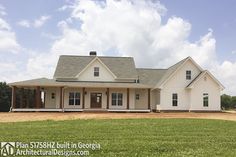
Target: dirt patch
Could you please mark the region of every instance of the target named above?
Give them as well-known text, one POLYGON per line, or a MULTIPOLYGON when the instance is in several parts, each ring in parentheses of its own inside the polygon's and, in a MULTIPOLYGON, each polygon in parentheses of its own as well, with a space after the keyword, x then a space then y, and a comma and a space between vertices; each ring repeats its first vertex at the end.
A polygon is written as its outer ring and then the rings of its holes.
POLYGON ((120 119, 141 118, 188 118, 209 119, 216 119, 229 120, 236 121, 236 114, 235 112, 231 113, 226 112, 218 113, 203 113, 183 112, 177 113, 173 112, 169 113, 91 113, 69 112, 62 113, 56 112, 21 112, 3 113, 4 112, 0 113, 0 122, 15 122, 30 121, 51 120, 57 120, 55 121, 62 120, 84 119, 120 119))

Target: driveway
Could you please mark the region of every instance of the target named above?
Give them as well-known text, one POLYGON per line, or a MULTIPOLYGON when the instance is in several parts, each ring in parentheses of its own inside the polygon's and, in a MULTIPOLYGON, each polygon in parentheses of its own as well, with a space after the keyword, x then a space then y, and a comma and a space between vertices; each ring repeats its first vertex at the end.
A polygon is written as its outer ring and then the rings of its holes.
POLYGON ((209 119, 218 119, 236 121, 236 112, 232 112, 212 113, 202 113, 186 112, 182 112, 160 113, 91 113, 69 112, 62 113, 56 112, 16 112, 8 113, 0 112, 0 122, 16 122, 29 121, 50 120, 63 120, 84 119, 121 119, 142 118, 188 118, 209 119))

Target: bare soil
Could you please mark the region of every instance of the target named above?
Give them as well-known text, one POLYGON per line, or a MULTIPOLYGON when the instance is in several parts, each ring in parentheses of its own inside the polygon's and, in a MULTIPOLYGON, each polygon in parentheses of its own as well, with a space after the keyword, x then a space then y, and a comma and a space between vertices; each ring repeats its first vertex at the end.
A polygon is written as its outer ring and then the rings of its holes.
POLYGON ((233 112, 211 113, 202 113, 186 112, 182 112, 160 113, 94 113, 66 112, 62 113, 58 112, 12 112, 8 113, 0 112, 0 122, 15 122, 30 121, 51 120, 59 121, 60 120, 64 120, 85 119, 121 119, 142 118, 188 118, 209 119, 216 119, 227 120, 236 121, 236 112, 232 111, 233 112))

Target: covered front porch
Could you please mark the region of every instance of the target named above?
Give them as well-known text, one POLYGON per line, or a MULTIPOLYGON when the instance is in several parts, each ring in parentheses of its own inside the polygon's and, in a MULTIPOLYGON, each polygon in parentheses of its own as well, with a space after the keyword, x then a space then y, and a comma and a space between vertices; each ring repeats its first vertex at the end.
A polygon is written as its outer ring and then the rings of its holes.
POLYGON ((59 82, 52 80, 46 79, 47 83, 35 83, 39 81, 37 81, 26 84, 26 83, 21 84, 17 83, 10 84, 12 88, 12 104, 11 111, 15 112, 20 111, 27 112, 38 111, 59 112, 63 112, 67 111, 72 112, 97 112, 95 111, 102 112, 151 112, 151 90, 146 86, 140 84, 134 83, 96 83, 74 82, 59 82))

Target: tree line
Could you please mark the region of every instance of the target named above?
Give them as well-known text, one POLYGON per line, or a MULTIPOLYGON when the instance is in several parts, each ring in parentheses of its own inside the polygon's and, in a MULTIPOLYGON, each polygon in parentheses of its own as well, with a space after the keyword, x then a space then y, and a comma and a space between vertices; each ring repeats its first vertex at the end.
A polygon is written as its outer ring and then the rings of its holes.
POLYGON ((222 109, 227 109, 225 110, 230 109, 236 109, 236 96, 232 96, 224 94, 222 95, 221 96, 221 105, 222 109))
POLYGON ((7 82, 0 82, 0 112, 8 112, 10 110, 11 102, 11 94, 12 96, 11 88, 5 83, 7 82))
MULTIPOLYGON (((11 94, 11 89, 7 84, 6 82, 0 82, 0 112, 8 112, 10 110, 11 102, 11 98, 12 92, 11 94)), ((236 107, 236 96, 232 96, 224 94, 221 97, 221 108, 225 110, 231 109, 235 109, 236 107)))

